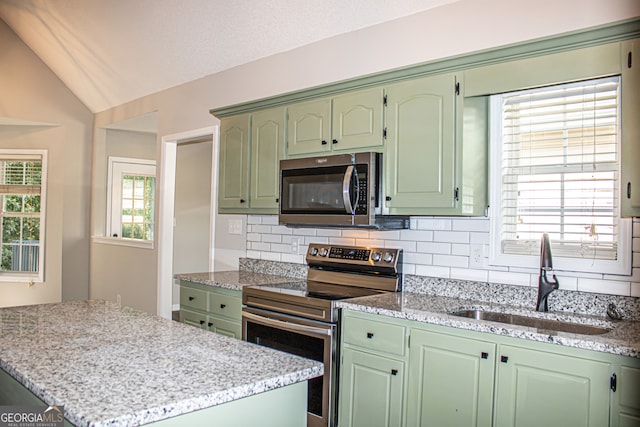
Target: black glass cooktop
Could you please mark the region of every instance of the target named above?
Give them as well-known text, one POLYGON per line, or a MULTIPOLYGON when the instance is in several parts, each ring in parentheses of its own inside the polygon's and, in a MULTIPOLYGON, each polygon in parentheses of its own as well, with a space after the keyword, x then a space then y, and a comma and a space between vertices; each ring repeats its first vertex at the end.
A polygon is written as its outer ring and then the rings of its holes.
POLYGON ((377 294, 383 291, 352 286, 332 284, 312 281, 297 281, 278 284, 259 285, 246 287, 247 288, 257 289, 294 297, 319 299, 332 301, 359 297, 377 294))

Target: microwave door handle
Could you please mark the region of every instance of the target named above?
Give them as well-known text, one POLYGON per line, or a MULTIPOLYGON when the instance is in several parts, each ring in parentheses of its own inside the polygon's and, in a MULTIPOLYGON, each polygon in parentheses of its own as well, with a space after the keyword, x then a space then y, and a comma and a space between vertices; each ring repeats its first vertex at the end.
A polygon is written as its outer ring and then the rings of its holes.
POLYGON ((357 171, 353 165, 349 165, 345 173, 343 180, 343 186, 342 191, 343 197, 343 201, 345 208, 347 214, 354 215, 355 213, 355 207, 357 203, 359 196, 359 186, 355 184, 354 189, 355 197, 352 203, 351 183, 354 177, 357 181, 357 171))

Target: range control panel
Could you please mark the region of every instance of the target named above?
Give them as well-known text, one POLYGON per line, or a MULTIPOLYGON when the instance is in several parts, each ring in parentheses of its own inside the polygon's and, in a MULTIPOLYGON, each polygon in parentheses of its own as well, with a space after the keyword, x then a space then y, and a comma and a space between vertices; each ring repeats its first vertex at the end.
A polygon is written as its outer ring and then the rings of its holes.
POLYGON ((341 246, 323 244, 310 244, 308 250, 306 259, 309 264, 313 264, 314 262, 323 260, 337 263, 371 265, 377 265, 392 266, 396 265, 401 255, 402 249, 363 247, 341 246))

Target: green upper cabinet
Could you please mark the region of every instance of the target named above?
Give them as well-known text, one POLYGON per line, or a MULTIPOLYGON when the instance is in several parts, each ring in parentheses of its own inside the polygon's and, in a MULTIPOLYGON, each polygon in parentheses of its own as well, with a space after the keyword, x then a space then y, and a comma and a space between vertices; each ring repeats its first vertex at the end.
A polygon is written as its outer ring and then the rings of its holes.
POLYGON ((487 98, 471 98, 464 101, 460 95, 460 76, 453 74, 442 74, 398 83, 386 87, 387 105, 386 117, 387 143, 384 160, 386 179, 385 207, 389 214, 418 215, 485 215, 487 199, 487 98))
POLYGON ((285 121, 284 108, 279 107, 221 119, 220 135, 218 210, 222 213, 242 213, 275 214, 278 209, 279 179, 279 162, 284 156, 285 121))
POLYGON ((386 205, 391 213, 419 213, 426 208, 454 208, 455 160, 455 147, 456 77, 452 74, 415 79, 386 87, 387 97, 386 128, 388 141, 384 157, 386 177, 386 205))
POLYGON ((621 51, 622 87, 621 112, 622 116, 621 173, 621 217, 640 217, 640 168, 637 163, 640 157, 640 38, 623 42, 621 51))
POLYGON ((497 365, 495 423, 495 427, 531 427, 538 426, 561 427, 593 427, 609 425, 610 392, 610 377, 612 369, 610 363, 502 345, 499 349, 500 353, 497 365))
POLYGON ((250 175, 251 179, 249 207, 253 211, 259 209, 269 209, 277 214, 279 191, 279 161, 284 158, 285 126, 284 108, 275 108, 257 112, 252 115, 251 148, 251 164, 250 175))
POLYGON ((329 98, 330 97, 294 104, 287 108, 288 120, 287 147, 286 152, 287 156, 294 156, 317 155, 333 151, 337 152, 346 151, 362 151, 366 149, 380 149, 383 144, 382 132, 383 92, 382 87, 351 92, 329 98))
POLYGON ((219 175, 218 207, 220 211, 243 209, 248 208, 249 190, 249 151, 251 118, 249 114, 238 115, 221 120, 220 130, 219 175))
POLYGON ((415 329, 411 330, 411 338, 407 425, 414 426, 446 426, 491 427, 492 420, 494 367, 496 345, 492 343, 415 329))

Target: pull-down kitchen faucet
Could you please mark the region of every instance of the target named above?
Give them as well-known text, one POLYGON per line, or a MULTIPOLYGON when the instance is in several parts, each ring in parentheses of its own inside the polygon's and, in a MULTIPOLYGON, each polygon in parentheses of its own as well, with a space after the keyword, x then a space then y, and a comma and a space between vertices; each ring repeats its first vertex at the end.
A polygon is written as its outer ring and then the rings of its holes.
POLYGON ((536 308, 537 311, 548 311, 548 302, 547 300, 550 293, 558 288, 559 284, 554 273, 552 273, 552 280, 547 279, 547 272, 553 269, 551 252, 549 238, 547 233, 544 233, 541 241, 540 264, 540 272, 538 286, 538 294, 536 308))

